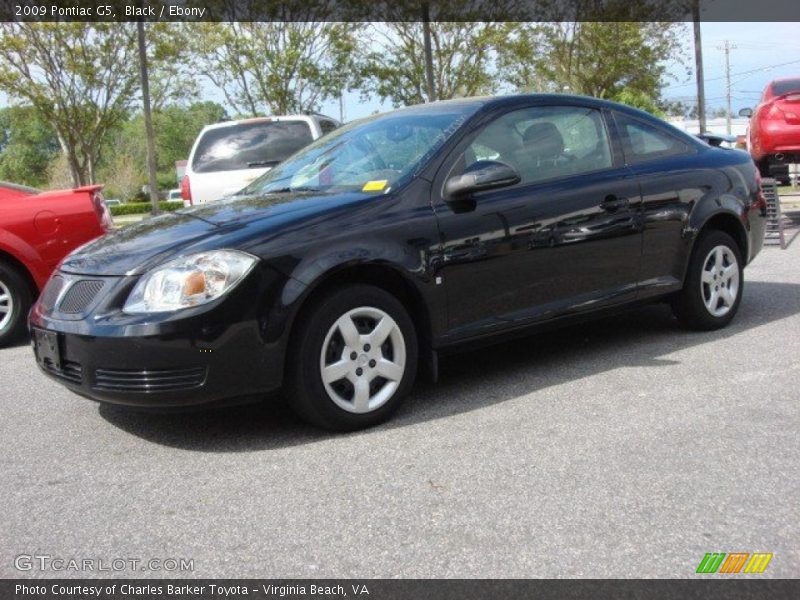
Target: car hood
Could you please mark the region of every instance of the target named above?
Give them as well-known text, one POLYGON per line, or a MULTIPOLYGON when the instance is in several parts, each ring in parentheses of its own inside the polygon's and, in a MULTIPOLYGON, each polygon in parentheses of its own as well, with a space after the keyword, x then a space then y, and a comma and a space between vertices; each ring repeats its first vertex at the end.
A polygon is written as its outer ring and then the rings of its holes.
POLYGON ((65 259, 60 267, 63 272, 104 276, 117 276, 137 274, 183 254, 226 247, 231 248, 247 247, 249 241, 278 233, 284 228, 301 220, 317 217, 370 199, 358 191, 334 194, 314 193, 288 193, 241 197, 235 196, 210 204, 166 214, 126 227, 102 237, 80 248, 65 259))

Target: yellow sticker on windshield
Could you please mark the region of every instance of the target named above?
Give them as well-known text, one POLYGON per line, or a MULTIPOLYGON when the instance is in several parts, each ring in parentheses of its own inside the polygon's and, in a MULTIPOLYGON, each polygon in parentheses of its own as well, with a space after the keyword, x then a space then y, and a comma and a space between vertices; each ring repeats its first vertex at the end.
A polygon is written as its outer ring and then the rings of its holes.
POLYGON ((361 190, 364 192, 381 191, 388 185, 388 180, 373 180, 365 183, 361 190))

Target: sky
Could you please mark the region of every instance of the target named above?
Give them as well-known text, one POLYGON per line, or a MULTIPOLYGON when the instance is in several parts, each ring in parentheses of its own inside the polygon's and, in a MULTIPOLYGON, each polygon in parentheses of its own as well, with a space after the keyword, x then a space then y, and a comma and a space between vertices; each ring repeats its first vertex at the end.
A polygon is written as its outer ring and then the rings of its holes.
MULTIPOLYGON (((800 22, 776 23, 707 22, 701 24, 701 37, 703 51, 706 103, 713 108, 725 107, 725 72, 724 53, 719 47, 727 38, 737 46, 730 53, 732 92, 732 107, 735 115, 740 108, 754 106, 763 89, 770 80, 780 77, 800 76, 800 22)), ((685 31, 686 65, 671 64, 664 92, 666 98, 684 101, 689 104, 696 102, 696 94, 693 51, 694 43, 692 23, 686 23, 685 31)), ((376 99, 362 103, 357 92, 345 96, 345 117, 350 120, 366 116, 377 110, 382 111, 392 109, 388 103, 381 103, 376 99)), ((337 118, 339 114, 338 100, 325 103, 321 112, 337 118)))
MULTIPOLYGON (((800 22, 768 23, 719 23, 701 23, 701 27, 706 101, 711 107, 724 107, 726 91, 725 72, 725 55, 721 47, 725 40, 730 40, 735 46, 730 55, 732 106, 735 115, 740 108, 754 106, 767 83, 775 78, 792 76, 800 77, 800 22)), ((666 98, 682 100, 691 103, 696 102, 692 26, 690 22, 687 26, 686 44, 691 72, 687 77, 685 70, 673 65, 670 71, 676 78, 668 80, 663 93, 666 98)))
MULTIPOLYGON (((708 105, 714 108, 725 106, 724 53, 719 46, 727 39, 736 45, 730 55, 733 94, 732 107, 735 115, 740 108, 754 106, 762 90, 769 81, 779 77, 800 76, 800 22, 768 23, 740 23, 706 22, 701 24, 701 31, 706 85, 705 90, 708 105)), ((682 67, 676 64, 669 65, 669 72, 672 76, 667 80, 664 92, 666 98, 683 101, 690 104, 696 101, 694 70, 692 24, 688 23, 685 28, 686 65, 682 67)), ((382 103, 376 98, 362 102, 358 91, 345 94, 345 119, 349 121, 393 108, 386 102, 382 103)), ((321 112, 339 119, 339 100, 331 100, 322 105, 321 112)), ((205 98, 225 104, 222 94, 210 85, 205 87, 205 98)), ((6 105, 6 98, 0 95, 0 106, 6 105)))

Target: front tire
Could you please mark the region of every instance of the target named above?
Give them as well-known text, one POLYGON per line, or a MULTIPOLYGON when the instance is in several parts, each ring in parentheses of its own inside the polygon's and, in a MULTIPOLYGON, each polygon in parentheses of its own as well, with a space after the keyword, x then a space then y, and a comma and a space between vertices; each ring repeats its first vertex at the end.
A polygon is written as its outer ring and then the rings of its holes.
POLYGON ((672 305, 675 316, 688 328, 699 330, 715 330, 726 326, 734 317, 739 307, 744 287, 743 263, 739 247, 729 234, 717 230, 709 230, 698 241, 691 257, 683 289, 679 292, 672 305))
POLYGON ((17 269, 4 262, 0 262, 0 348, 5 346, 20 338, 26 330, 26 324, 28 313, 32 304, 33 296, 25 278, 19 273, 17 269))
POLYGON ((357 284, 339 288, 314 302, 304 314, 289 356, 289 403, 301 418, 315 425, 338 431, 350 431, 370 427, 386 420, 398 407, 413 384, 416 375, 418 350, 416 331, 406 309, 397 299, 382 289, 370 285, 357 284))

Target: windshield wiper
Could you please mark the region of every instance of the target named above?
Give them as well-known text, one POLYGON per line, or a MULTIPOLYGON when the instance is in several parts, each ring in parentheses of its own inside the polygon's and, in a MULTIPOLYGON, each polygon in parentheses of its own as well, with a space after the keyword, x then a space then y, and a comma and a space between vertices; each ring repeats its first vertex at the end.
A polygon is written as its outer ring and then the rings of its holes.
POLYGON ((281 162, 280 160, 268 160, 266 161, 260 161, 248 162, 246 166, 250 167, 271 166, 275 166, 281 162))
POLYGON ((303 192, 321 192, 322 190, 318 188, 299 186, 301 187, 287 187, 274 189, 263 192, 267 194, 280 193, 303 192))

